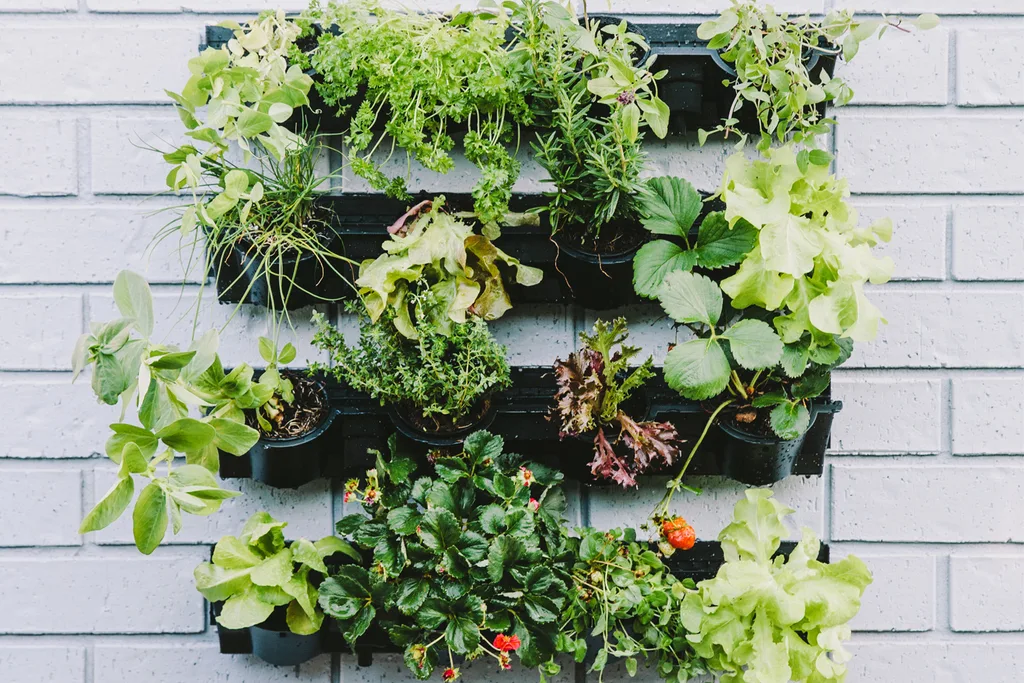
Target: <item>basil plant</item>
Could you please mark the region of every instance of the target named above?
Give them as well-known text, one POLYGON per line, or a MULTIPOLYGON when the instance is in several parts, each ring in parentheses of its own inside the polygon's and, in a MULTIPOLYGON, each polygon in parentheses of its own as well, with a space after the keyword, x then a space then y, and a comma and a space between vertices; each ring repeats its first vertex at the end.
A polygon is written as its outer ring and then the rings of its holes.
POLYGON ((182 512, 202 516, 217 512, 222 501, 240 494, 221 488, 215 476, 219 470, 219 452, 242 456, 259 440, 259 433, 245 424, 245 410, 254 410, 268 400, 274 389, 251 381, 253 369, 244 363, 227 374, 217 354, 219 337, 215 329, 207 332, 185 350, 151 341, 154 325, 152 294, 144 278, 130 271, 120 272, 113 286, 114 300, 121 317, 107 323, 93 323, 90 332, 81 336, 74 351, 73 366, 75 379, 87 366, 92 368, 92 387, 100 402, 110 405, 121 404, 121 414, 105 444, 105 453, 118 467, 116 482, 83 519, 80 534, 103 529, 118 519, 135 499, 136 482, 143 486, 132 513, 135 543, 141 552, 150 554, 164 538, 169 525, 175 534, 182 528, 182 512), (126 420, 129 408, 134 409, 138 424, 126 420), (185 464, 179 464, 177 457, 184 456, 185 464))

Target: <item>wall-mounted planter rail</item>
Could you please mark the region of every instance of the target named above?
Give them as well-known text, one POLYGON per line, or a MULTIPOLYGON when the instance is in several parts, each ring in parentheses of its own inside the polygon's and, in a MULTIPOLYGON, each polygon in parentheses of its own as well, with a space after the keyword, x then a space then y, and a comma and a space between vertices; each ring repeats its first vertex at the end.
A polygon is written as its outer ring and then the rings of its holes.
MULTIPOLYGON (((735 90, 722 82, 736 74, 716 51, 707 48, 707 42, 697 37, 698 22, 667 23, 636 21, 636 25, 646 38, 657 58, 657 70, 666 69, 669 73, 658 83, 659 95, 668 105, 671 111, 670 130, 671 134, 682 134, 715 127, 727 115, 735 97, 735 90)), ((817 82, 822 71, 833 74, 837 56, 814 51, 808 62, 810 76, 817 82)), ((229 29, 209 25, 206 29, 206 43, 200 47, 222 47, 233 35, 229 29)), ((738 129, 755 134, 758 129, 751 106, 740 109, 738 129)), ((315 90, 311 92, 312 109, 327 111, 315 90)), ((329 113, 324 117, 324 130, 330 130, 334 116, 329 113)), ((306 121, 317 123, 319 118, 311 112, 306 112, 306 121)))
MULTIPOLYGON (((597 311, 627 305, 656 307, 658 303, 639 298, 632 289, 632 257, 620 263, 575 263, 572 255, 552 241, 550 225, 543 214, 529 214, 530 210, 546 204, 546 197, 535 194, 515 194, 510 204, 512 212, 526 216, 513 227, 505 227, 495 243, 498 247, 528 265, 544 270, 543 282, 531 287, 521 286, 505 278, 513 304, 569 304, 581 296, 581 303, 597 311), (563 273, 573 274, 573 268, 590 268, 590 280, 585 292, 572 290, 563 273)), ((410 202, 392 199, 379 194, 353 193, 322 197, 318 200, 330 213, 332 226, 339 238, 340 254, 358 263, 382 254, 381 245, 388 239, 387 228, 412 205, 436 195, 421 192, 410 202)), ((225 261, 212 269, 217 279, 218 299, 224 303, 247 303, 268 306, 267 287, 246 288, 246 261, 237 249, 229 253, 225 261)), ((309 288, 325 299, 355 296, 355 290, 330 273, 328 277, 309 288)), ((472 206, 472 196, 464 193, 445 194, 447 208, 455 212, 468 211, 472 206)), ((358 270, 338 260, 336 267, 354 282, 358 270)), ((310 297, 300 296, 289 301, 289 308, 297 308, 315 303, 310 297)), ((720 201, 704 203, 703 215, 724 208, 720 201)), ((709 274, 715 277, 725 277, 729 272, 724 270, 709 274)), ((315 259, 308 262, 312 266, 318 263, 315 259)))
MULTIPOLYGON (((506 439, 506 449, 559 469, 571 480, 603 485, 608 482, 594 480, 586 464, 593 458, 591 442, 581 439, 559 440, 557 425, 547 419, 555 391, 555 380, 550 368, 524 367, 512 369, 513 387, 495 397, 496 414, 490 430, 506 439)), ((373 449, 385 452, 387 440, 396 430, 387 409, 366 395, 332 382, 328 389, 332 409, 336 411, 336 416, 328 431, 318 439, 325 444, 320 450, 319 476, 342 479, 362 477, 374 461, 367 451, 373 449)), ((768 483, 790 475, 821 475, 834 414, 842 408, 842 402, 830 400, 827 393, 811 403, 811 411, 816 417, 795 453, 790 467, 774 473, 768 483)), ((648 413, 646 418, 672 422, 687 443, 692 444, 699 437, 709 415, 705 405, 683 399, 658 376, 647 385, 648 413)), ((713 426, 688 471, 691 475, 719 475, 727 473, 726 453, 732 453, 742 459, 749 445, 735 446, 723 429, 713 426)), ((229 478, 251 478, 253 474, 252 458, 221 455, 221 476, 229 478)), ((317 478, 310 467, 304 481, 291 477, 285 486, 293 487, 317 478)))
MULTIPOLYGON (((351 653, 352 649, 345 641, 334 619, 325 619, 323 630, 313 636, 295 636, 282 627, 276 612, 266 624, 245 629, 230 629, 217 625, 220 650, 222 654, 253 654, 273 664, 292 666, 323 653, 351 653)), ((677 553, 666 561, 672 573, 679 578, 691 578, 697 582, 714 577, 725 560, 721 546, 717 541, 698 541, 691 550, 677 553)), ((371 666, 374 654, 397 653, 402 652, 381 631, 370 631, 357 643, 356 654, 359 666, 371 666)), ((831 560, 828 544, 822 543, 817 560, 827 563, 831 560)), ((778 554, 788 556, 795 549, 796 543, 787 541, 782 543, 778 554)), ((215 603, 210 606, 211 622, 215 623, 221 604, 215 603)))

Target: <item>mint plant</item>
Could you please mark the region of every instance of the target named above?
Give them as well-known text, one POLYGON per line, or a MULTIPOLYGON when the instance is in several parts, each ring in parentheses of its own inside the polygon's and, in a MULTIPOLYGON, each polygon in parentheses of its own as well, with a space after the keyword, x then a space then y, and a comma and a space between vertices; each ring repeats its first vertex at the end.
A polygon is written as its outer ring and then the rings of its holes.
MULTIPOLYGON (((742 142, 747 136, 734 129, 738 122, 737 114, 745 105, 755 108, 760 135, 757 148, 766 152, 774 140, 813 144, 816 137, 827 133, 835 120, 820 116, 819 105, 828 102, 841 106, 849 103, 855 93, 840 76, 831 76, 822 69, 816 82, 807 68, 810 54, 840 55, 848 62, 856 56, 862 42, 875 36, 881 37, 889 28, 909 32, 899 18, 857 19, 849 10, 832 10, 822 19, 813 19, 809 14, 794 18, 776 12, 773 7, 749 0, 732 0, 732 4, 716 18, 705 22, 698 29, 698 36, 736 69, 732 84, 736 95, 723 123, 710 131, 699 130, 699 139, 702 145, 710 135, 721 133, 727 138, 736 133, 742 142)), ((938 26, 938 16, 924 13, 910 24, 922 31, 938 26)))
POLYGON ((291 632, 302 635, 310 635, 320 630, 324 614, 318 603, 318 583, 329 571, 325 563, 327 558, 340 553, 357 562, 362 558, 348 543, 334 536, 325 537, 315 542, 299 539, 286 545, 283 530, 287 523, 277 521, 268 512, 257 512, 247 521, 239 536, 226 536, 220 539, 214 548, 212 562, 204 562, 196 568, 194 574, 196 589, 210 602, 223 603, 216 621, 227 629, 242 629, 264 623, 278 607, 286 607, 286 622, 291 632))
POLYGON ((636 477, 655 465, 671 465, 678 456, 679 435, 671 423, 651 421, 639 421, 630 416, 623 404, 654 375, 652 359, 648 359, 638 367, 630 368, 630 363, 640 352, 640 348, 627 345, 628 333, 625 318, 618 318, 609 323, 599 320, 595 323, 593 334, 580 333, 583 350, 569 355, 568 361, 557 360, 554 366, 557 386, 554 415, 560 422, 560 438, 582 436, 594 431, 594 458, 590 465, 593 474, 616 482, 625 487, 637 486, 636 477), (629 451, 625 456, 617 453, 614 446, 622 440, 629 451), (610 441, 605 429, 618 430, 618 437, 610 441))
POLYGON ((220 488, 215 476, 219 469, 219 451, 240 455, 245 453, 258 441, 259 433, 244 423, 244 410, 258 407, 267 398, 258 385, 251 384, 251 369, 244 365, 226 374, 217 355, 219 339, 215 329, 205 334, 186 351, 150 341, 154 326, 152 298, 147 282, 134 272, 122 271, 114 281, 114 301, 122 317, 107 323, 93 323, 91 331, 80 338, 73 353, 74 378, 88 365, 92 368, 92 388, 101 402, 111 405, 122 404, 120 421, 111 425, 112 432, 105 445, 105 454, 119 467, 115 484, 84 518, 79 533, 101 530, 117 520, 133 502, 136 477, 145 483, 133 510, 133 535, 139 550, 148 555, 162 542, 169 524, 175 534, 182 526, 181 512, 204 516, 217 512, 222 501, 240 494, 220 488), (139 425, 123 421, 130 406, 136 408, 139 425), (184 455, 187 464, 176 465, 177 456, 184 455))
POLYGON ((738 264, 755 247, 757 231, 743 220, 731 226, 726 220, 723 212, 710 212, 702 222, 695 237, 691 235, 692 228, 701 212, 702 202, 700 195, 687 180, 673 177, 656 177, 648 180, 639 200, 641 222, 649 232, 669 238, 652 240, 641 247, 634 258, 634 289, 640 296, 655 299, 667 274, 677 270, 690 271, 696 266, 708 271, 738 264))
POLYGON ((360 502, 367 514, 350 514, 339 521, 336 530, 365 555, 361 565, 343 565, 321 584, 319 602, 326 614, 338 620, 346 641, 354 648, 374 623, 384 630, 395 644, 404 649, 406 665, 418 679, 428 679, 437 666, 446 666, 445 681, 459 677, 453 656, 492 658, 498 671, 511 668, 513 652, 525 667, 538 667, 550 675, 559 670, 553 661, 571 560, 562 526, 566 500, 560 486, 562 474, 503 452, 503 439, 486 432, 477 432, 467 437, 462 452, 436 456, 433 476, 416 476, 416 463, 395 452, 396 442, 392 438, 390 458, 377 453, 376 468, 368 471, 365 483, 353 480, 346 485, 345 501, 360 502))

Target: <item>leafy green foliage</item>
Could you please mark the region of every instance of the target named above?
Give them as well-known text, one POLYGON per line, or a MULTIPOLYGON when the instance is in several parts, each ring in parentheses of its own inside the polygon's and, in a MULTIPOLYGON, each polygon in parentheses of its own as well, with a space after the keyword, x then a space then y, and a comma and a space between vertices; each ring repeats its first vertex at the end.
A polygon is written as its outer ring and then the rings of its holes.
POLYGON ((391 239, 381 245, 385 253, 375 259, 364 261, 355 282, 371 320, 376 323, 387 310, 401 334, 411 339, 418 339, 417 327, 424 323, 443 334, 449 334, 454 324, 465 323, 469 314, 488 320, 498 319, 511 307, 511 301, 503 283, 501 267, 513 270, 517 283, 527 286, 538 284, 544 275, 539 269, 524 265, 496 247, 487 237, 473 232, 473 227, 442 211, 444 196, 414 208, 391 227, 391 239))
POLYGON ((419 679, 427 679, 439 660, 438 649, 470 658, 489 654, 502 669, 510 667, 510 653, 498 651, 491 644, 499 633, 517 636, 520 643, 517 654, 524 666, 551 665, 572 560, 562 518, 566 502, 560 487, 562 474, 536 464, 522 463, 518 455, 504 454, 502 438, 478 431, 466 439, 463 452, 435 458, 435 477, 415 477, 415 464, 396 453, 393 439, 390 459, 378 454, 376 468, 368 472, 365 485, 353 480, 346 488, 346 497, 357 496, 369 516, 351 515, 338 522, 338 532, 369 557, 361 566, 344 567, 321 584, 319 601, 326 614, 338 620, 347 641, 354 646, 372 624, 378 623, 396 644, 406 649, 405 663, 419 679))
POLYGON ((215 545, 212 563, 204 562, 195 569, 194 576, 197 590, 210 601, 223 603, 217 621, 226 628, 241 629, 260 624, 267 620, 277 607, 286 607, 286 619, 290 630, 295 634, 308 635, 318 632, 323 622, 323 612, 318 604, 317 580, 329 572, 323 560, 337 553, 341 553, 358 562, 362 558, 350 544, 333 536, 326 537, 314 543, 304 539, 297 540, 286 546, 282 529, 288 524, 278 521, 265 512, 258 512, 247 521, 239 537, 225 536, 215 545))
POLYGON ((149 555, 162 540, 169 525, 175 534, 182 526, 181 511, 202 516, 217 512, 222 501, 239 493, 221 489, 214 475, 219 471, 219 451, 242 456, 258 441, 259 433, 245 424, 244 411, 255 409, 267 400, 272 389, 252 382, 252 369, 244 365, 226 374, 216 353, 220 340, 215 329, 205 333, 187 351, 151 342, 154 321, 151 291, 143 277, 123 270, 114 281, 114 300, 122 317, 108 323, 93 323, 91 331, 80 338, 74 351, 73 364, 75 378, 89 365, 92 369, 92 388, 102 403, 122 406, 120 421, 112 425, 105 449, 106 455, 119 466, 116 482, 83 519, 80 534, 108 527, 126 511, 134 498, 136 476, 147 485, 141 490, 133 512, 133 529, 137 548, 149 555), (122 422, 129 406, 135 405, 140 425, 122 422), (175 467, 175 455, 184 454, 187 464, 175 467), (157 469, 162 463, 166 470, 162 477, 157 469))
POLYGON ((746 256, 737 273, 722 282, 722 290, 732 298, 732 306, 739 309, 755 306, 777 313, 772 322, 785 344, 806 344, 810 354, 820 358, 838 353, 838 338, 869 342, 876 336, 879 323, 884 321, 879 310, 865 298, 864 283, 880 284, 889 280, 893 266, 891 259, 872 256, 872 247, 891 239, 892 223, 887 218, 868 227, 858 227, 858 213, 845 201, 849 194, 847 182, 828 173, 831 155, 814 153, 788 146, 769 151, 764 159, 751 161, 739 153, 729 159, 720 195, 727 205, 725 216, 731 226, 743 222, 758 230, 757 247, 746 256))
POLYGON ((669 681, 686 681, 708 672, 703 660, 693 652, 678 616, 684 597, 695 590, 691 579, 678 580, 647 543, 638 543, 634 529, 603 531, 583 528, 572 572, 572 586, 562 620, 565 624, 558 638, 558 650, 573 656, 577 662, 583 662, 589 652, 586 636, 595 637, 601 641, 590 670, 599 672, 598 681, 603 680, 603 673, 613 661, 622 660, 631 676, 635 674, 639 662, 654 667, 660 676, 669 681))
POLYGON ((568 361, 557 360, 554 366, 557 386, 555 412, 560 421, 560 437, 577 436, 596 430, 594 438, 595 456, 590 465, 593 474, 616 482, 625 487, 637 486, 635 477, 656 463, 671 464, 678 455, 679 434, 670 423, 633 420, 621 406, 654 374, 650 357, 639 367, 630 368, 630 362, 640 353, 640 349, 626 344, 628 333, 625 318, 618 318, 610 323, 597 320, 592 336, 581 332, 582 350, 569 356, 568 361), (624 441, 630 452, 625 456, 616 453, 603 430, 616 425, 620 431, 617 441, 624 441))
POLYGON ((647 298, 656 298, 666 276, 673 271, 689 271, 696 266, 707 269, 716 269, 737 264, 755 247, 757 231, 743 221, 731 226, 721 212, 714 212, 707 215, 700 225, 695 239, 691 238, 690 231, 701 211, 701 197, 688 181, 674 177, 656 177, 648 180, 639 205, 643 226, 653 233, 671 238, 650 241, 642 246, 634 258, 634 288, 637 293, 647 298))
POLYGON ((659 299, 665 312, 676 322, 697 325, 702 337, 676 345, 666 356, 664 371, 668 385, 688 398, 698 400, 713 398, 725 391, 733 373, 732 360, 743 369, 756 371, 770 369, 780 362, 784 346, 775 332, 763 321, 751 319, 740 320, 728 326, 719 325, 723 304, 721 289, 713 281, 701 275, 676 270, 668 276, 659 294, 659 299))
MULTIPOLYGON (((724 60, 733 64, 736 72, 732 85, 736 93, 734 102, 723 123, 711 131, 700 131, 701 143, 714 133, 736 134, 737 114, 744 106, 754 107, 760 130, 758 149, 767 151, 774 138, 781 142, 812 143, 816 136, 826 134, 835 120, 819 116, 819 105, 828 101, 840 106, 850 103, 854 94, 849 85, 838 76, 831 77, 822 69, 816 82, 808 70, 808 61, 814 51, 822 55, 841 54, 846 61, 854 59, 862 42, 876 35, 881 36, 890 26, 906 32, 898 19, 856 20, 849 10, 832 10, 822 19, 813 19, 808 15, 792 19, 786 14, 779 14, 770 6, 748 0, 732 0, 732 5, 715 18, 704 23, 698 28, 698 37, 708 41, 708 48, 719 50, 724 60)), ((913 22, 918 29, 926 30, 939 24, 935 14, 926 14, 913 22)))
POLYGON ((446 173, 455 166, 450 154, 454 147, 460 130, 466 158, 480 168, 480 177, 473 190, 477 213, 484 222, 496 221, 506 214, 512 187, 519 175, 519 164, 506 148, 519 123, 530 123, 531 114, 519 72, 503 47, 509 22, 506 11, 495 3, 480 12, 465 11, 450 15, 399 10, 373 0, 358 0, 351 2, 314 3, 303 15, 304 23, 338 28, 321 34, 308 61, 321 77, 316 86, 327 103, 338 106, 342 115, 351 115, 345 137, 352 170, 377 189, 397 198, 409 198, 404 176, 389 177, 372 155, 390 137, 392 153, 396 146, 429 170, 446 173))
POLYGON ((329 373, 358 390, 363 391, 385 404, 411 405, 438 425, 458 426, 476 407, 480 399, 510 384, 510 371, 504 347, 496 342, 482 319, 473 317, 462 323, 450 323, 444 333, 425 320, 416 326, 416 339, 411 339, 399 333, 390 311, 386 311, 377 322, 373 322, 353 303, 348 309, 360 315, 360 338, 357 346, 349 346, 341 333, 318 313, 313 313, 318 329, 312 343, 329 354, 331 365, 312 364, 311 369, 329 373))
POLYGON ((293 382, 281 374, 279 366, 293 361, 297 353, 293 344, 287 343, 279 351, 273 339, 260 336, 258 342, 259 353, 267 365, 258 382, 263 387, 270 391, 270 398, 256 409, 256 418, 261 430, 265 433, 272 433, 276 427, 281 425, 284 416, 285 404, 292 404, 295 400, 293 382))
POLYGON ((817 562, 819 542, 810 529, 803 529, 802 539, 786 561, 771 560, 789 531, 784 520, 793 511, 772 498, 773 493, 766 489, 754 489, 736 505, 733 522, 719 534, 726 561, 714 579, 704 581, 684 597, 679 619, 691 636, 687 639, 698 656, 705 659, 713 670, 723 672, 722 683, 737 683, 754 680, 771 683, 843 681, 849 654, 841 645, 851 635, 848 623, 858 612, 863 591, 871 582, 871 574, 862 561, 851 555, 832 565, 817 562))
POLYGON ((523 71, 524 89, 530 93, 533 116, 539 128, 533 146, 535 158, 547 172, 555 190, 549 193, 550 220, 554 231, 567 231, 582 241, 598 239, 604 226, 615 220, 629 220, 635 217, 634 197, 642 187, 640 176, 644 160, 641 125, 646 125, 661 138, 667 133, 668 107, 657 96, 656 82, 665 72, 652 73, 653 57, 643 64, 636 64, 636 54, 648 48, 641 37, 629 31, 624 21, 616 26, 603 26, 589 19, 582 26, 576 16, 561 4, 542 0, 521 0, 512 12, 515 40, 511 49, 512 60, 523 71))

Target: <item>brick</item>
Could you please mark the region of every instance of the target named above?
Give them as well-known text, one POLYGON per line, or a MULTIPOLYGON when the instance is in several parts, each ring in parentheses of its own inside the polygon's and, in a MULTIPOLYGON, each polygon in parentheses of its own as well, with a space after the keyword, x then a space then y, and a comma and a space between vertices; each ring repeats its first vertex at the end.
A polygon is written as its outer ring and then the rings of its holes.
POLYGON ((8 295, 0 297, 0 320, 4 321, 5 334, 0 340, 0 369, 17 370, 70 370, 73 347, 83 329, 81 296, 76 294, 37 294, 8 295))
POLYGON ((1024 513, 1024 468, 1005 466, 868 466, 840 463, 832 465, 832 539, 839 541, 917 542, 954 543, 977 542, 1022 542, 1024 534, 1019 521, 1024 513))
POLYGON ((76 531, 81 521, 82 497, 81 473, 77 470, 5 470, 0 481, 0 519, 5 520, 0 532, 0 547, 78 545, 81 541, 76 531))
POLYGON ((875 642, 855 638, 851 649, 854 655, 849 667, 848 683, 891 683, 909 681, 934 681, 944 683, 1017 683, 1024 674, 1024 649, 1018 643, 993 643, 904 640, 897 642, 875 642))
MULTIPOLYGON (((643 477, 638 488, 625 490, 615 486, 597 487, 589 489, 589 524, 596 528, 633 527, 639 529, 665 493, 666 477, 643 477)), ((715 540, 720 530, 731 522, 734 505, 742 498, 746 486, 721 477, 695 477, 686 481, 702 489, 703 493, 697 496, 684 492, 678 493, 673 498, 673 507, 692 524, 700 540, 715 540)), ((789 519, 794 541, 798 536, 797 530, 806 525, 820 535, 824 527, 823 516, 823 483, 820 477, 790 477, 772 486, 778 500, 798 512, 789 519)))
POLYGON ((1015 105, 1024 104, 1024 67, 1018 57, 1018 48, 1024 37, 1024 31, 986 29, 982 30, 961 30, 957 32, 957 100, 959 104, 976 106, 995 105, 1015 105))
POLYGON ((904 377, 868 378, 846 375, 833 378, 832 397, 843 402, 843 409, 835 419, 832 431, 832 452, 866 454, 939 453, 942 449, 942 417, 944 406, 942 398, 942 380, 914 380, 904 377))
POLYGON ((18 154, 8 154, 0 171, 0 194, 24 196, 55 196, 74 195, 78 193, 78 178, 77 163, 78 149, 76 120, 68 118, 54 118, 36 115, 30 116, 2 113, 0 117, 0 148, 8 150, 18 150, 18 154))
POLYGON ((489 328, 497 341, 507 346, 508 350, 507 356, 510 364, 515 365, 550 366, 558 356, 564 358, 573 350, 574 340, 571 316, 566 315, 566 307, 559 305, 520 305, 514 307, 501 318, 489 323, 489 328))
MULTIPOLYGON (((270 335, 269 315, 266 309, 249 305, 221 304, 217 302, 213 284, 204 293, 196 329, 199 335, 214 327, 220 331, 220 358, 227 367, 243 362, 258 367, 265 365, 257 351, 257 338, 270 335)), ((173 344, 186 349, 192 340, 194 308, 198 300, 196 290, 190 288, 182 291, 175 287, 172 291, 162 290, 154 291, 155 330, 153 339, 165 344, 173 344)), ((305 367, 309 361, 326 358, 310 344, 314 331, 311 321, 312 308, 304 308, 289 312, 293 329, 285 322, 282 326, 279 339, 281 345, 291 341, 297 347, 297 355, 291 367, 305 367)), ((89 294, 90 321, 105 321, 119 317, 111 294, 89 294)), ((323 313, 327 307, 319 307, 323 313)))
POLYGON ((955 556, 950 559, 950 626, 953 631, 982 632, 1007 631, 1024 631, 1024 576, 1021 557, 1003 557, 955 556))
POLYGON ((0 14, 7 12, 67 12, 77 10, 78 6, 77 0, 7 0, 7 4, 0 8, 0 14))
POLYGON ((720 188, 726 160, 736 152, 733 140, 725 141, 719 136, 708 140, 702 148, 699 144, 695 135, 688 135, 684 137, 669 138, 662 141, 652 136, 645 140, 644 147, 649 156, 645 166, 645 176, 677 176, 687 179, 698 191, 713 192, 720 188))
POLYGON ((984 377, 982 378, 953 379, 953 453, 960 455, 999 454, 1024 454, 1024 421, 1021 416, 1021 397, 1024 393, 1024 378, 984 377))
POLYGON ((281 681, 300 683, 331 683, 330 667, 331 656, 323 655, 296 667, 279 667, 268 664, 251 655, 225 655, 220 653, 216 643, 148 644, 138 646, 97 644, 93 654, 93 680, 99 683, 136 683, 142 679, 156 683, 241 683, 274 683, 281 681))
POLYGON ((0 237, 5 247, 0 253, 0 282, 21 284, 44 283, 50 284, 111 282, 119 271, 127 268, 146 275, 150 281, 176 283, 183 280, 182 259, 177 234, 153 246, 152 241, 171 216, 167 213, 152 214, 159 206, 142 207, 132 204, 83 207, 55 207, 39 206, 8 208, 0 216, 0 237), (61 235, 61 252, 74 257, 50 259, 44 269, 40 267, 39 257, 53 248, 54 234, 61 235), (152 255, 145 254, 152 245, 152 255))
POLYGON ((880 41, 869 41, 863 44, 855 59, 848 63, 841 62, 836 72, 855 90, 853 104, 946 104, 949 96, 948 75, 950 32, 943 27, 932 30, 908 35, 891 31, 880 41))
POLYGON ((1024 193, 1024 175, 1004 172, 1008 168, 1014 168, 1024 153, 1024 115, 952 115, 939 111, 933 115, 895 116, 891 114, 859 113, 848 110, 839 112, 837 131, 837 166, 839 174, 848 178, 852 191, 864 193, 1024 193))
POLYGON ((274 10, 279 8, 289 12, 300 12, 309 6, 307 0, 87 0, 88 10, 95 12, 128 12, 133 13, 156 12, 172 12, 221 13, 235 12, 256 13, 269 9, 274 10))
POLYGON ((1024 232, 1021 228, 1024 223, 1024 207, 1020 206, 958 206, 953 209, 953 246, 952 269, 954 278, 958 280, 1024 280, 1024 232))
POLYGON ((168 27, 157 29, 122 26, 78 24, 74 27, 43 24, 29 26, 19 25, 6 28, 7 37, 0 51, 0 72, 11 74, 0 96, 0 103, 14 104, 117 103, 167 103, 165 88, 177 90, 188 80, 187 61, 196 53, 200 36, 197 29, 168 27), (47 60, 25 59, 27 54, 47 54, 47 60))
POLYGON ((10 375, 0 375, 0 392, 16 398, 9 408, 14 419, 9 419, 0 440, 0 458, 74 458, 87 457, 102 450, 110 423, 116 421, 120 409, 98 403, 90 387, 88 377, 82 377, 72 385, 70 375, 38 376, 17 373, 10 375))
POLYGON ((894 227, 892 240, 888 243, 883 243, 873 250, 877 255, 890 257, 894 262, 893 280, 944 280, 946 276, 946 233, 948 208, 944 205, 924 204, 920 201, 878 204, 867 204, 855 198, 853 203, 861 215, 861 225, 868 225, 886 217, 893 221, 894 227))
MULTIPOLYGON (((934 630, 936 617, 936 557, 924 555, 895 555, 877 556, 856 552, 858 556, 867 564, 873 575, 873 583, 866 589, 860 611, 850 625, 855 631, 870 632, 923 632, 934 630)), ((832 547, 832 560, 837 561, 847 554, 840 549, 832 547)))
POLYGON ((159 552, 151 557, 140 557, 135 554, 112 557, 47 557, 0 560, 0 584, 5 587, 4 608, 0 613, 0 634, 68 634, 199 633, 205 629, 205 602, 193 585, 192 574, 196 565, 208 557, 208 550, 198 549, 190 554, 159 552))
MULTIPOLYGON (((328 481, 320 479, 295 490, 272 488, 251 480, 229 479, 221 481, 222 488, 240 491, 243 495, 224 502, 217 513, 208 517, 185 515, 181 532, 177 535, 167 534, 164 544, 216 543, 222 536, 238 534, 251 515, 259 511, 268 511, 278 520, 289 522, 285 532, 288 539, 306 538, 314 541, 333 533, 331 509, 331 491, 328 481)), ((130 516, 126 515, 109 527, 94 534, 96 542, 100 544, 134 544, 130 516)), ((113 473, 109 467, 97 469, 93 500, 98 500, 113 483, 113 473)))
POLYGON ((919 289, 912 291, 887 291, 883 288, 870 288, 869 297, 882 311, 889 323, 880 326, 878 337, 873 343, 857 344, 849 367, 1024 367, 1024 319, 1019 316, 1006 318, 991 315, 993 311, 1024 311, 1024 295, 1012 292, 976 290, 948 292, 919 289))
POLYGON ((1015 0, 972 0, 966 7, 964 0, 850 0, 842 3, 842 7, 861 12, 868 12, 892 14, 897 13, 919 13, 930 12, 945 15, 1024 14, 1024 8, 1015 0))
POLYGON ((83 683, 85 679, 85 649, 81 647, 12 646, 0 648, 0 671, 4 672, 5 683, 83 683))
POLYGON ((150 195, 167 191, 166 177, 171 167, 164 160, 160 154, 147 148, 152 147, 162 151, 169 151, 184 141, 184 128, 175 114, 169 113, 163 116, 97 116, 91 120, 92 188, 96 194, 141 194, 150 195))

